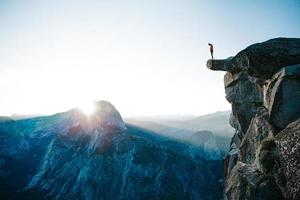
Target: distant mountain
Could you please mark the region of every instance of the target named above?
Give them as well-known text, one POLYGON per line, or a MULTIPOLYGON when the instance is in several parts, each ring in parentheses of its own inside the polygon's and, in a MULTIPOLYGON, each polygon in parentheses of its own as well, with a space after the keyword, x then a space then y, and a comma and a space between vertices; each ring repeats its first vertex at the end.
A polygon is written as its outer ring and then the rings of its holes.
POLYGON ((193 119, 197 117, 196 115, 187 115, 179 114, 175 114, 173 115, 162 115, 146 116, 133 116, 129 118, 134 119, 139 119, 143 121, 159 121, 164 120, 171 121, 169 120, 176 121, 184 121, 193 119))
POLYGON ((144 199, 220 199, 222 187, 219 180, 223 178, 222 173, 222 161, 216 157, 211 158, 207 155, 203 146, 164 136, 137 126, 124 123, 120 114, 109 102, 101 101, 96 103, 96 111, 92 116, 87 116, 77 109, 49 116, 18 120, 17 121, 7 118, 0 119, 0 199, 144 199))
POLYGON ((193 131, 185 129, 182 129, 165 125, 162 124, 158 122, 149 121, 145 121, 138 119, 132 119, 129 118, 125 119, 126 123, 138 126, 148 130, 154 131, 155 133, 175 138, 180 138, 193 134, 193 131))
POLYGON ((193 144, 203 147, 204 151, 210 159, 220 159, 221 153, 218 146, 217 145, 216 139, 213 133, 209 131, 199 131, 195 133, 189 138, 189 141, 193 144))
POLYGON ((211 131, 216 135, 228 137, 232 137, 234 133, 234 129, 229 125, 230 111, 219 111, 214 113, 196 117, 188 119, 172 120, 162 117, 157 118, 153 117, 129 118, 124 120, 130 123, 136 124, 148 129, 153 130, 164 133, 168 135, 172 135, 172 133, 176 133, 172 136, 177 137, 183 137, 185 138, 190 136, 194 133, 201 130, 207 130, 211 131))
POLYGON ((234 130, 229 124, 230 111, 221 111, 214 113, 196 117, 186 120, 182 120, 182 118, 179 120, 169 120, 164 117, 155 118, 155 117, 129 118, 125 119, 126 122, 152 131, 156 133, 186 141, 190 141, 191 137, 196 134, 203 131, 208 131, 213 134, 217 145, 216 150, 220 152, 222 158, 228 150, 232 135, 234 134, 234 130))
POLYGON ((215 113, 214 113, 197 117, 190 120, 182 121, 179 120, 175 121, 168 121, 170 120, 161 121, 162 124, 172 127, 177 127, 175 128, 190 130, 194 132, 201 130, 208 130, 213 132, 214 134, 224 136, 229 136, 231 137, 234 133, 234 129, 229 125, 230 111, 220 111, 215 113))

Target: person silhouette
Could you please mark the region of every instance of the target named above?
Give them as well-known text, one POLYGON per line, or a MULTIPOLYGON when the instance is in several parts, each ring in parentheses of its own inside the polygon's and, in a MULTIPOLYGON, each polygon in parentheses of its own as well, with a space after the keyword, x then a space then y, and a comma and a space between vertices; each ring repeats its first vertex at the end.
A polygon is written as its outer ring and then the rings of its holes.
POLYGON ((214 53, 213 45, 210 43, 207 44, 210 46, 210 51, 212 59, 213 59, 213 51, 214 53))

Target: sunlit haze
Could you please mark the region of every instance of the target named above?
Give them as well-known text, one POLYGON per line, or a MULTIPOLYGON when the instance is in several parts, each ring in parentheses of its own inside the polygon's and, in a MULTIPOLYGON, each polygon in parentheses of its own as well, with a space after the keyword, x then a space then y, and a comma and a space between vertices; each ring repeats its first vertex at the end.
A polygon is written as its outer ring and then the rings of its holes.
POLYGON ((89 116, 90 115, 94 113, 95 111, 95 107, 94 103, 90 102, 81 102, 78 107, 81 111, 82 111, 87 115, 89 116))
POLYGON ((216 73, 208 70, 205 65, 210 56, 207 43, 211 42, 215 45, 215 58, 224 58, 234 55, 240 50, 253 43, 260 42, 276 37, 300 37, 300 1, 220 1, 176 0, 96 1, 8 1, 0 1, 0 89, 1 93, 0 104, 0 115, 23 114, 49 114, 63 111, 76 107, 82 108, 88 112, 92 112, 89 102, 104 100, 111 102, 123 116, 142 115, 201 114, 230 109, 230 104, 224 99, 223 72, 216 73))

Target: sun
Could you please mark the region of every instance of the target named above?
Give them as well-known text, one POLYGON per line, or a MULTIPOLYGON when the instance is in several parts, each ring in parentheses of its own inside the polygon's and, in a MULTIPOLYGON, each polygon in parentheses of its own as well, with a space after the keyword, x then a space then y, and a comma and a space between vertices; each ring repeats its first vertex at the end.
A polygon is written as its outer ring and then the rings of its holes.
POLYGON ((82 103, 79 107, 79 109, 85 113, 85 114, 89 116, 90 115, 92 115, 95 111, 95 107, 94 103, 90 102, 86 103, 82 103))

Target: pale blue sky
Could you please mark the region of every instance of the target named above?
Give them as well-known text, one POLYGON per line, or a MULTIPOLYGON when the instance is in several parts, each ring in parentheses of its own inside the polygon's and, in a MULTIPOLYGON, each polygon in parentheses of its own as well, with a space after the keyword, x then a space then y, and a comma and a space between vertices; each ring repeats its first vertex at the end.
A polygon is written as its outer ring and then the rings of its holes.
POLYGON ((212 42, 215 46, 215 58, 224 58, 234 55, 250 44, 267 40, 276 37, 300 37, 300 0, 249 1, 147 0, 74 1, 53 0, 45 1, 0 0, 0 89, 1 93, 0 104, 0 115, 9 115, 13 113, 52 113, 68 109, 90 101, 103 99, 112 102, 124 116, 138 115, 203 114, 220 110, 229 110, 230 106, 224 98, 223 78, 224 72, 213 72, 208 70, 205 65, 209 55, 207 43, 212 42))

